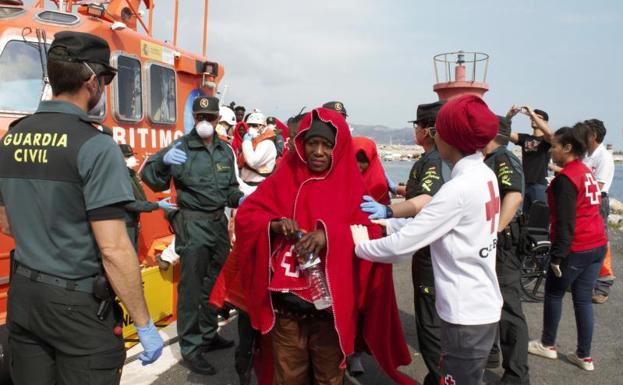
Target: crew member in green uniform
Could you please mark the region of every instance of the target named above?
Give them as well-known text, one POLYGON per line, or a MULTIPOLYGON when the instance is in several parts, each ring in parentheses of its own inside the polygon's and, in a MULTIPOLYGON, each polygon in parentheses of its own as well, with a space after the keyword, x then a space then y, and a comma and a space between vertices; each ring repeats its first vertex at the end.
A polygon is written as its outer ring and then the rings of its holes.
POLYGON ((35 113, 13 123, 0 142, 0 226, 3 232, 13 237, 17 246, 13 256, 7 319, 12 380, 16 385, 45 384, 118 384, 126 356, 122 337, 114 331, 118 321, 113 312, 102 308, 95 289, 105 274, 134 321, 144 352, 138 357, 145 365, 154 361, 161 355, 163 343, 148 313, 142 290, 139 263, 126 231, 123 205, 134 199, 121 152, 110 136, 98 130, 89 120, 87 112, 97 105, 116 71, 108 65, 110 52, 105 40, 90 34, 64 31, 57 33, 48 53, 48 74, 53 94, 52 101, 42 101, 35 113))
POLYGON ((126 212, 126 224, 130 238, 135 249, 138 250, 138 239, 140 227, 140 214, 146 212, 151 212, 160 209, 170 212, 178 208, 170 202, 170 197, 168 197, 156 202, 147 201, 146 195, 140 181, 134 168, 137 166, 137 160, 134 152, 131 146, 127 144, 120 144, 119 146, 124 156, 131 183, 134 201, 125 205, 126 212))
MULTIPOLYGON (((418 105, 416 121, 411 121, 414 125, 416 143, 423 147, 425 152, 413 165, 406 186, 406 200, 389 206, 385 206, 373 201, 368 197, 364 197, 365 201, 361 206, 363 210, 371 214, 370 219, 405 218, 415 216, 425 205, 429 203, 445 182, 450 176, 450 167, 442 161, 434 143, 435 125, 437 114, 444 102, 434 102, 427 104, 418 105)), ((434 278, 430 250, 428 246, 414 253, 412 264, 412 274, 414 290, 414 301, 418 342, 423 359, 429 371, 424 380, 423 385, 439 385, 441 374, 439 364, 441 353, 440 320, 435 307, 434 278)), ((404 224, 404 220, 388 220, 386 225, 397 229, 404 224)))
MULTIPOLYGON (((504 117, 498 116, 499 124, 499 133, 484 149, 485 158, 484 162, 493 170, 497 177, 500 194, 501 207, 496 250, 496 271, 503 299, 503 304, 499 328, 499 339, 502 355, 502 366, 505 371, 499 384, 510 385, 526 385, 530 384, 527 361, 529 336, 527 325, 521 302, 521 261, 517 253, 519 241, 519 224, 517 220, 519 216, 524 193, 524 181, 522 165, 518 158, 507 148, 510 136, 510 121, 504 117)), ((497 340, 493 346, 487 366, 491 368, 499 366, 499 350, 497 340)))
POLYGON ((172 179, 177 193, 177 204, 179 208, 172 221, 176 237, 176 251, 180 256, 181 269, 178 290, 178 315, 177 326, 182 356, 193 371, 204 374, 213 374, 217 371, 208 361, 204 353, 211 350, 233 347, 233 341, 226 340, 217 334, 217 309, 207 304, 211 290, 230 250, 228 235, 228 222, 224 212, 224 207, 236 208, 243 194, 239 189, 235 173, 236 162, 230 147, 214 134, 214 127, 219 123, 219 100, 214 97, 201 96, 193 101, 193 113, 196 124, 191 132, 160 151, 148 160, 142 172, 142 179, 154 192, 168 189, 172 179))

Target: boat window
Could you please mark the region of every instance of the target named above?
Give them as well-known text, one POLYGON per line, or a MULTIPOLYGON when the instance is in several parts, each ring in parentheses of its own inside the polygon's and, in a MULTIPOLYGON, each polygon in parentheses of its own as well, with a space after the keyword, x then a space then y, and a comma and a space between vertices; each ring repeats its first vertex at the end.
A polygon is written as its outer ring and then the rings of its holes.
POLYGON ((25 12, 25 10, 21 8, 13 7, 1 7, 0 5, 0 19, 6 19, 14 17, 20 14, 25 12))
POLYGON ((42 71, 42 66, 38 48, 36 43, 29 42, 18 40, 9 40, 6 45, 0 56, 0 110, 12 112, 34 112, 39 104, 43 88, 42 71))
POLYGON ((142 119, 142 91, 141 68, 141 64, 139 60, 130 57, 119 55, 116 59, 117 74, 114 85, 115 97, 114 109, 116 119, 124 121, 138 121, 142 119))
POLYGON ((172 69, 155 64, 151 64, 148 69, 149 99, 149 117, 152 122, 164 124, 174 124, 176 121, 176 94, 175 73, 172 69))
POLYGON ((79 23, 79 17, 70 13, 59 12, 57 11, 46 10, 41 12, 36 15, 36 19, 41 22, 47 23, 67 25, 73 25, 79 23))

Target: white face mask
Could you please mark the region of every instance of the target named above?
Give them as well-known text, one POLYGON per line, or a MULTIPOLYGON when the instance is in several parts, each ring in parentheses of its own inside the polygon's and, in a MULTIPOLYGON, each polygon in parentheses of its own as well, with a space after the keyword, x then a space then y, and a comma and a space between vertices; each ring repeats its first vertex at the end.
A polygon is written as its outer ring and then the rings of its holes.
POLYGON ((259 130, 258 129, 254 127, 250 127, 248 131, 248 132, 252 138, 255 138, 259 136, 260 134, 259 130))
POLYGON ((214 127, 211 123, 204 120, 202 120, 196 124, 195 128, 199 136, 204 139, 211 137, 214 133, 214 127))
POLYGON ((131 168, 132 169, 138 165, 138 161, 135 156, 131 156, 131 157, 125 159, 127 168, 131 168))
POLYGON ((102 92, 102 93, 99 100, 95 106, 93 108, 88 111, 88 115, 93 116, 100 116, 104 110, 105 106, 105 92, 102 92))

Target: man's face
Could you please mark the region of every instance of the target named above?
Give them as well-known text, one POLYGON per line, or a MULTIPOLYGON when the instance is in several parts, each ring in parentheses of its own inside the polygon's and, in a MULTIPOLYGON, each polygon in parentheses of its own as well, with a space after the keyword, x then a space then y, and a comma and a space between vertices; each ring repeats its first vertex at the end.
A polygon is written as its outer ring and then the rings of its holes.
POLYGON ((435 144, 439 153, 440 156, 443 160, 448 161, 451 159, 451 153, 452 153, 450 145, 442 139, 440 135, 435 135, 434 138, 435 144))
MULTIPOLYGON (((539 131, 541 130, 537 130, 537 126, 535 121, 533 120, 531 120, 531 126, 533 130, 541 132, 539 131)), ((544 120, 543 116, 537 113, 535 113, 536 116, 541 119, 544 120)))
POLYGON ((243 120, 245 112, 245 110, 240 109, 236 109, 238 110, 235 110, 235 114, 236 120, 237 122, 241 122, 243 120))
POLYGON ((331 165, 331 158, 333 150, 333 144, 323 137, 317 136, 313 136, 305 141, 304 146, 308 167, 313 173, 321 173, 329 169, 331 165))

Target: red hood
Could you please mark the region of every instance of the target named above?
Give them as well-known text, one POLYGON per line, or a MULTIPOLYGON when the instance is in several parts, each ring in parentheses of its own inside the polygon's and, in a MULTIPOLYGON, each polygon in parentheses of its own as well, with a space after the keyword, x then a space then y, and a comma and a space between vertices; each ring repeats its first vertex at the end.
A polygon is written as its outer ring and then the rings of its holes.
POLYGON ((389 204, 390 202, 388 191, 388 186, 384 170, 378 155, 376 144, 375 142, 368 138, 362 137, 354 137, 353 140, 355 155, 362 150, 369 162, 369 167, 363 174, 364 180, 370 196, 371 196, 378 202, 385 204, 389 204))

